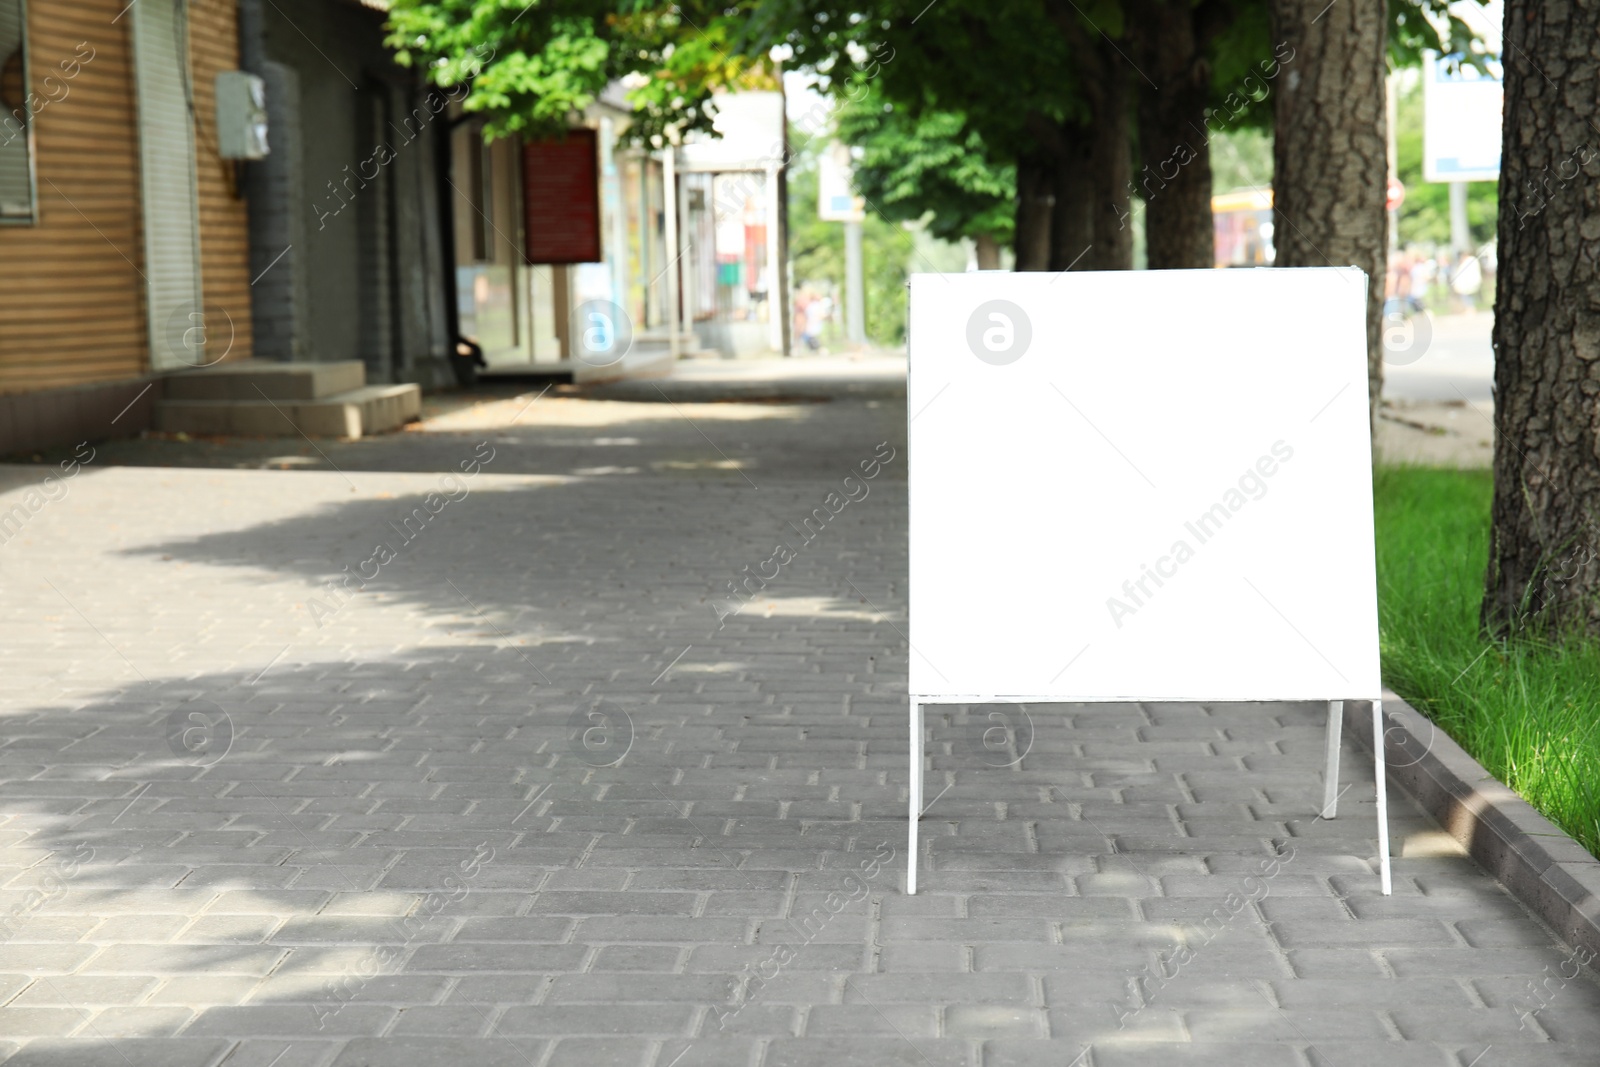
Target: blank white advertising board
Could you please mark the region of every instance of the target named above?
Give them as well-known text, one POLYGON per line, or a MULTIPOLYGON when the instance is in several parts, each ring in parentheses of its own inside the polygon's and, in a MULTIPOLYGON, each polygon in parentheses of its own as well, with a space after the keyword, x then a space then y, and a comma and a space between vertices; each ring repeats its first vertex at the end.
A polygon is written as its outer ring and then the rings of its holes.
MULTIPOLYGON (((1335 700, 1380 698, 1366 351, 1366 277, 1359 269, 1270 269, 915 275, 911 279, 908 382, 910 545, 909 622, 914 794, 920 794, 920 706, 926 703, 1335 700)), ((1336 775, 1336 724, 1330 725, 1330 772, 1336 775)))

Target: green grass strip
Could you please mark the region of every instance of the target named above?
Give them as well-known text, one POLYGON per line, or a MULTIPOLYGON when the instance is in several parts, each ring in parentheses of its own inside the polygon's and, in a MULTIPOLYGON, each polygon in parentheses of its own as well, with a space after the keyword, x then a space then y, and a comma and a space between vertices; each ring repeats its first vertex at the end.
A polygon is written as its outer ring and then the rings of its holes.
POLYGON ((1600 640, 1573 637, 1555 643, 1523 640, 1506 643, 1483 640, 1477 630, 1486 566, 1492 483, 1490 472, 1416 467, 1380 467, 1375 473, 1375 518, 1382 668, 1385 681, 1459 743, 1492 773, 1592 852, 1600 853, 1600 640))

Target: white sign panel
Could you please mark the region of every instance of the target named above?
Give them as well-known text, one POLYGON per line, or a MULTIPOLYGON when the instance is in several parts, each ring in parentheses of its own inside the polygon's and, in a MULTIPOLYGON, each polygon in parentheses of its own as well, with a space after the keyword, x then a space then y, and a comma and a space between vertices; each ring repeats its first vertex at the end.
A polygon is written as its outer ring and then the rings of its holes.
POLYGON ((909 355, 910 689, 914 701, 952 703, 1004 699, 1044 701, 1374 699, 1380 696, 1366 360, 1366 276, 1354 268, 1079 273, 916 275, 911 280, 909 355))
POLYGON ((1422 75, 1424 88, 1424 178, 1430 182, 1481 181, 1498 179, 1501 159, 1503 88, 1499 61, 1486 63, 1492 73, 1486 74, 1470 66, 1457 66, 1448 58, 1429 52, 1424 55, 1422 75))

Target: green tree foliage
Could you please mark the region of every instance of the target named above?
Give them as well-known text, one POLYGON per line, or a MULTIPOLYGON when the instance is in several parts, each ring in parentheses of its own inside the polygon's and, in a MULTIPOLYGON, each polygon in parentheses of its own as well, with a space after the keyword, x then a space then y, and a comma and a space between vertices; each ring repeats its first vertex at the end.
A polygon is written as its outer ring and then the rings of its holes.
MULTIPOLYGON (((1444 54, 1474 55, 1476 37, 1470 26, 1448 9, 1452 0, 1389 0, 1388 52, 1391 70, 1420 65, 1423 51, 1428 50, 1444 54), (1442 35, 1436 24, 1443 24, 1446 28, 1442 35)), ((1476 0, 1482 6, 1489 0, 1476 0)))
POLYGON ((400 64, 421 66, 427 80, 443 89, 470 83, 462 108, 483 117, 490 137, 515 133, 544 137, 561 132, 612 83, 622 81, 637 112, 629 136, 658 142, 671 131, 710 128, 711 115, 704 106, 713 91, 734 86, 774 88, 773 67, 764 53, 741 53, 730 44, 738 23, 718 16, 721 8, 643 0, 530 0, 392 0, 386 40, 400 64))
MULTIPOLYGON (((711 128, 706 102, 712 92, 729 87, 775 87, 772 48, 787 48, 790 63, 818 73, 821 90, 841 101, 865 84, 880 110, 875 116, 867 103, 846 104, 840 117, 850 136, 869 152, 860 176, 869 197, 891 220, 927 216, 938 234, 972 234, 1000 213, 968 196, 1015 195, 1014 162, 1048 152, 1064 131, 1090 122, 1093 82, 1109 41, 1115 74, 1143 84, 1125 57, 1138 54, 1139 20, 1126 18, 1123 0, 1043 0, 998 4, 985 0, 943 0, 931 6, 916 0, 684 0, 392 0, 388 40, 400 62, 419 66, 431 82, 444 88, 471 83, 462 107, 487 119, 488 134, 544 136, 562 130, 608 86, 621 80, 638 112, 629 136, 659 144, 688 130, 711 128), (913 152, 905 159, 893 158, 893 143, 913 152)), ((1275 55, 1267 34, 1264 0, 1211 0, 1224 19, 1204 58, 1220 128, 1232 131, 1270 123, 1270 89, 1258 72, 1275 55)), ((1466 51, 1472 35, 1464 23, 1448 15, 1447 0, 1389 0, 1391 64, 1414 65, 1423 49, 1466 51), (1449 27, 1442 39, 1430 17, 1449 27)))
POLYGON ((919 115, 886 99, 881 91, 868 87, 856 98, 847 99, 836 113, 836 133, 841 141, 860 150, 854 165, 854 188, 888 221, 917 221, 927 217, 928 232, 942 240, 985 237, 1009 244, 1014 218, 1015 166, 990 162, 983 139, 958 112, 923 110, 919 115))
POLYGON ((1269 131, 1249 127, 1218 132, 1212 136, 1213 192, 1219 194, 1244 190, 1270 190, 1273 174, 1272 141, 1269 131))

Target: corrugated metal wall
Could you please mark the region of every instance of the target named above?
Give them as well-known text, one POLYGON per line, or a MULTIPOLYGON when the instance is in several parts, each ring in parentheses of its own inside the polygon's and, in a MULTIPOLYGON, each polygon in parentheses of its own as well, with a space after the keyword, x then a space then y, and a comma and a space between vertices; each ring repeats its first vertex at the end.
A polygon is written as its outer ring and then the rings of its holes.
MULTIPOLYGON (((127 0, 30 0, 28 7, 30 73, 34 91, 49 101, 33 116, 38 197, 38 224, 0 227, 0 394, 138 377, 150 371, 149 327, 145 313, 146 251, 143 231, 136 87, 130 37, 135 11, 123 11, 127 0)), ((232 338, 229 360, 251 352, 246 203, 233 192, 233 165, 217 158, 214 124, 214 81, 217 71, 238 67, 233 0, 193 0, 188 4, 191 81, 181 105, 200 121, 193 128, 203 298, 208 339, 232 338), (226 334, 218 334, 217 310, 232 324, 226 334)), ((176 0, 157 0, 170 13, 176 0)))

